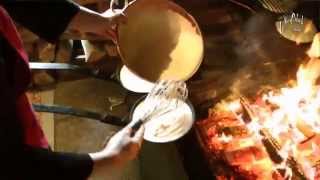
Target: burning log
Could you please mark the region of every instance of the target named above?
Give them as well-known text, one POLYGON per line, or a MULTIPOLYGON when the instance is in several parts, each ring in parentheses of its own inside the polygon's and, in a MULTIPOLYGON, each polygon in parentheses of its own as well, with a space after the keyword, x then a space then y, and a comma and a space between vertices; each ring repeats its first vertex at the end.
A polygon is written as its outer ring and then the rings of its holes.
MULTIPOLYGON (((239 122, 230 114, 229 118, 222 113, 218 113, 208 119, 198 123, 197 131, 199 136, 199 140, 202 140, 203 144, 203 148, 214 173, 214 175, 220 179, 226 180, 227 179, 258 179, 264 177, 271 177, 272 171, 268 171, 272 168, 272 162, 267 158, 268 154, 262 146, 255 146, 255 142, 248 136, 248 130, 242 126, 238 125, 239 126, 234 125, 239 122), (219 116, 224 117, 220 120, 219 116), (219 136, 220 132, 224 135, 219 136), (228 127, 230 123, 232 127, 228 127)), ((274 173, 276 177, 281 177, 279 173, 274 173)))
POLYGON ((297 73, 297 81, 278 90, 272 89, 259 93, 254 101, 250 101, 243 97, 229 101, 223 101, 210 110, 208 119, 197 123, 197 129, 199 136, 212 167, 216 168, 220 165, 219 171, 215 171, 219 177, 225 177, 226 180, 230 177, 237 179, 241 176, 246 177, 243 179, 311 179, 320 179, 319 173, 320 139, 320 86, 315 84, 320 74, 320 61, 316 59, 312 59, 306 64, 301 66, 297 73), (225 171, 222 169, 229 169, 225 171))
MULTIPOLYGON (((296 176, 300 178, 299 179, 303 180, 307 180, 307 179, 303 173, 296 160, 291 156, 287 157, 287 159, 283 159, 279 154, 280 149, 281 151, 281 146, 278 142, 266 128, 261 128, 259 131, 263 138, 262 141, 263 141, 268 152, 270 152, 270 157, 273 162, 277 164, 279 164, 283 162, 283 161, 287 161, 286 163, 288 164, 293 171, 296 176)), ((259 117, 256 116, 250 105, 247 100, 243 97, 240 97, 240 102, 243 108, 244 112, 248 118, 248 121, 253 121, 258 119, 259 117)))
MULTIPOLYGON (((245 176, 245 179, 259 179, 263 177, 262 171, 265 170, 271 174, 273 174, 272 179, 284 179, 282 170, 275 171, 271 171, 273 164, 280 164, 284 161, 286 161, 288 166, 292 169, 294 176, 300 179, 307 179, 296 160, 292 157, 288 157, 287 160, 282 159, 279 153, 281 146, 277 140, 265 129, 261 129, 260 133, 263 138, 261 140, 264 146, 257 146, 255 142, 248 136, 248 130, 241 126, 237 126, 236 119, 230 115, 229 119, 226 117, 215 119, 210 119, 205 122, 201 122, 198 124, 198 128, 200 136, 203 136, 204 131, 206 131, 206 138, 199 138, 202 139, 207 139, 203 148, 208 148, 207 157, 211 163, 213 168, 217 170, 217 160, 221 168, 220 170, 220 177, 225 177, 230 176, 230 172, 236 180, 240 176, 245 176), (231 167, 233 167, 233 171, 228 171, 226 167, 231 167), (209 128, 205 130, 201 129, 205 127, 209 128), (217 134, 222 134, 221 136, 217 136, 217 134), (214 125, 210 124, 214 121, 214 125), (221 169, 225 169, 227 171, 221 170, 221 169), (220 123, 216 122, 220 120, 220 123)), ((223 115, 219 114, 216 118, 223 115)))

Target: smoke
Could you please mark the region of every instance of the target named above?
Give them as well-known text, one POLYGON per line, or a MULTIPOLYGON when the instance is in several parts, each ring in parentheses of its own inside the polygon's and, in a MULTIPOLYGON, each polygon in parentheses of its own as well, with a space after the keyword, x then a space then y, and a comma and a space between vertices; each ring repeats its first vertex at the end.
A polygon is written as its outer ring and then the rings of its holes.
POLYGON ((241 60, 245 63, 257 63, 274 62, 286 60, 294 60, 298 57, 304 56, 305 48, 296 44, 295 42, 285 39, 277 30, 275 24, 277 18, 270 14, 264 13, 253 15, 242 28, 242 33, 243 39, 239 42, 237 47, 236 52, 241 60))
POLYGON ((251 96, 256 94, 260 90, 265 87, 276 86, 285 83, 289 78, 294 76, 297 69, 297 65, 306 57, 305 52, 306 46, 298 45, 296 43, 286 39, 279 34, 276 29, 275 23, 277 19, 269 14, 261 13, 253 16, 247 21, 242 28, 242 38, 235 47, 235 51, 238 59, 241 63, 241 68, 235 73, 235 77, 231 86, 230 89, 233 94, 251 96))
POLYGON ((212 39, 206 39, 207 43, 206 46, 207 48, 205 61, 204 61, 207 73, 201 73, 203 79, 210 79, 199 82, 192 87, 192 93, 196 98, 195 102, 201 102, 215 97, 215 101, 226 100, 232 100, 242 95, 248 97, 253 97, 260 91, 266 88, 282 86, 291 79, 295 79, 298 66, 307 57, 305 52, 310 46, 310 44, 298 45, 296 43, 286 39, 279 34, 275 24, 277 17, 266 13, 260 13, 253 16, 241 24, 240 30, 236 29, 231 29, 236 33, 229 33, 227 27, 224 36, 217 40, 216 35, 212 35, 212 39))

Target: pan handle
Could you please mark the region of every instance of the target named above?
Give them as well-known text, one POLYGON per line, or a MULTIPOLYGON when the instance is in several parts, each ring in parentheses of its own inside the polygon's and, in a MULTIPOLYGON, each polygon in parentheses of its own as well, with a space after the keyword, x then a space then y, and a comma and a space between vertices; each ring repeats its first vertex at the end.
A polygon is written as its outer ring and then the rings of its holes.
POLYGON ((72 107, 66 106, 57 105, 37 104, 33 104, 33 108, 38 112, 44 112, 62 114, 75 116, 79 117, 88 118, 94 120, 100 121, 100 122, 122 127, 127 125, 128 123, 127 117, 122 118, 115 116, 111 115, 108 113, 101 114, 97 112, 90 111, 82 109, 77 109, 72 107))

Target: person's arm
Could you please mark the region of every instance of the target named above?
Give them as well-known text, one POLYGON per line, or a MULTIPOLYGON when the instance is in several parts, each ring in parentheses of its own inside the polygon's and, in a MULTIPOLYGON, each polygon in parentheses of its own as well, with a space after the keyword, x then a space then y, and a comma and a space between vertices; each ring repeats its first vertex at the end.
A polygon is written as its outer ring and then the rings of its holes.
POLYGON ((80 10, 79 11, 73 18, 69 24, 66 29, 66 31, 72 32, 73 31, 77 32, 83 35, 87 34, 92 35, 90 34, 95 35, 101 38, 112 39, 115 43, 116 39, 116 35, 115 26, 120 23, 124 23, 126 21, 126 17, 122 13, 122 11, 113 11, 109 9, 103 13, 98 13, 91 10, 82 6, 79 6, 80 10))
MULTIPOLYGON (((16 53, 14 49, 10 47, 6 39, 0 33, 0 82, 1 86, 0 91, 0 99, 3 101, 0 104, 0 142, 1 166, 0 179, 6 180, 9 179, 32 179, 36 180, 45 179, 66 179, 72 177, 68 179, 86 179, 92 171, 93 165, 94 162, 88 154, 73 154, 53 152, 45 149, 27 145, 26 132, 24 127, 36 127, 35 121, 27 121, 30 122, 27 126, 25 121, 21 120, 20 114, 17 108, 21 105, 25 107, 24 112, 33 114, 31 107, 24 95, 17 95, 17 87, 14 81, 19 78, 22 79, 25 77, 16 77, 14 72, 15 68, 16 53)), ((32 118, 34 117, 24 114, 23 118, 32 118)), ((38 135, 36 131, 31 137, 33 137, 38 135)), ((33 141, 28 141, 28 144, 32 144, 33 141)))
POLYGON ((87 154, 66 153, 60 152, 54 152, 44 148, 34 147, 19 142, 21 137, 19 123, 16 119, 11 119, 15 116, 9 115, 9 119, 1 115, 0 137, 1 145, 0 152, 2 156, 1 160, 3 167, 1 167, 0 179, 25 179, 40 180, 44 179, 53 180, 70 180, 84 180, 90 177, 102 177, 105 175, 111 175, 115 169, 121 169, 124 164, 135 158, 140 148, 143 134, 143 127, 138 131, 134 137, 130 137, 131 128, 126 127, 112 137, 104 149, 98 152, 87 154))
POLYGON ((56 41, 64 31, 76 31, 82 33, 89 33, 98 35, 106 38, 113 39, 115 38, 115 32, 113 28, 113 25, 123 22, 125 18, 123 14, 119 13, 112 13, 111 11, 107 11, 104 13, 97 13, 70 1, 66 0, 45 0, 47 1, 39 0, 5 0, 0 3, 9 13, 13 19, 33 32, 43 38, 51 42, 56 41))
MULTIPOLYGON (((124 164, 130 160, 136 157, 138 151, 140 146, 140 138, 128 138, 130 133, 125 129, 116 134, 108 144, 105 149, 97 153, 83 154, 69 153, 55 152, 41 148, 33 147, 26 145, 21 146, 6 140, 2 142, 0 151, 2 155, 1 162, 1 168, 0 179, 22 179, 43 180, 41 179, 54 180, 84 180, 90 177, 102 177, 107 174, 110 176, 115 169, 121 169, 124 164)), ((140 129, 139 134, 141 138, 142 131, 140 129)), ((4 136, 0 136, 0 139, 3 140, 4 136)))
MULTIPOLYGON (((24 111, 33 113, 31 107, 27 100, 21 102, 21 99, 17 100, 16 93, 16 86, 13 82, 19 78, 14 78, 14 59, 16 59, 16 54, 13 49, 9 46, 5 39, 2 38, 0 33, 0 84, 2 85, 0 89, 0 99, 3 101, 0 104, 0 152, 1 156, 0 175, 1 180, 29 179, 36 180, 44 179, 53 180, 62 180, 66 179, 79 180, 86 179, 90 175, 95 176, 101 172, 113 173, 112 169, 122 165, 136 156, 142 139, 143 128, 133 137, 129 137, 130 126, 126 127, 117 134, 113 136, 105 148, 99 152, 87 154, 82 154, 55 152, 42 148, 31 146, 25 142, 23 123, 17 112, 17 104, 25 106, 24 111)), ((28 121, 33 123, 28 125, 34 126, 35 121, 28 121)))
MULTIPOLYGON (((116 169, 120 168, 129 161, 135 158, 141 146, 144 129, 140 128, 133 137, 130 136, 131 132, 131 125, 127 126, 113 136, 103 150, 94 153, 86 154, 65 153, 48 151, 49 150, 24 145, 24 148, 14 154, 22 154, 22 157, 26 157, 27 164, 32 164, 31 169, 26 172, 32 172, 29 176, 33 179, 40 179, 48 175, 51 177, 56 177, 53 179, 74 179, 76 180, 85 179, 90 175, 94 177, 97 177, 105 175, 109 175, 116 169), (42 173, 36 173, 35 169, 42 173)), ((23 111, 32 113, 27 116, 34 119, 35 117, 31 106, 26 98, 19 98, 19 102, 24 99, 23 104, 21 104, 25 107, 23 111)), ((25 112, 24 115, 28 115, 25 112)))
POLYGON ((109 141, 104 149, 98 152, 86 154, 64 153, 54 152, 38 148, 26 148, 25 152, 28 157, 28 162, 33 165, 33 169, 42 173, 37 178, 42 178, 46 176, 55 177, 54 179, 72 179, 77 180, 84 179, 90 175, 90 177, 103 177, 107 175, 111 175, 116 169, 120 169, 129 161, 134 159, 137 155, 141 146, 144 129, 143 125, 132 138, 130 135, 131 131, 130 125, 128 125, 113 136, 109 141))
POLYGON ((63 179, 83 180, 89 177, 102 177, 106 175, 112 175, 112 172, 117 169, 121 169, 127 162, 135 158, 140 148, 142 141, 143 131, 144 131, 143 127, 138 130, 134 137, 130 137, 131 128, 126 127, 112 137, 104 149, 96 153, 84 154, 54 152, 44 149, 27 146, 24 146, 24 150, 14 154, 10 152, 9 156, 17 158, 19 153, 22 157, 15 160, 15 164, 19 162, 20 168, 23 163, 22 159, 25 159, 25 167, 29 167, 24 170, 27 176, 25 177, 30 177, 34 180, 43 179, 49 177, 48 179, 55 179, 65 180, 63 179))
MULTIPOLYGON (((65 153, 61 152, 54 152, 46 149, 33 147, 26 145, 25 144, 23 150, 17 151, 15 154, 11 153, 14 156, 20 155, 22 157, 13 161, 16 163, 24 164, 24 171, 26 179, 40 180, 41 179, 66 179, 84 180, 88 178, 91 173, 93 169, 94 162, 88 154, 65 153)), ((22 168, 20 164, 21 169, 22 168)))

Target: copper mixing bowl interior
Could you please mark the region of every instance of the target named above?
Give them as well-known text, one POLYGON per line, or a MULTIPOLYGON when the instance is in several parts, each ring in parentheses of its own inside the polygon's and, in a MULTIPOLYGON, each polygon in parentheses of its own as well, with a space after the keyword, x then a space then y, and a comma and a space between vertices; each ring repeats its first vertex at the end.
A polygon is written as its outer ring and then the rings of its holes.
POLYGON ((153 82, 161 79, 186 80, 190 78, 198 69, 202 61, 203 55, 203 39, 199 27, 193 17, 182 8, 176 4, 168 0, 138 0, 130 3, 128 7, 124 11, 128 19, 126 23, 118 26, 118 49, 123 62, 133 73, 146 80, 153 82))

